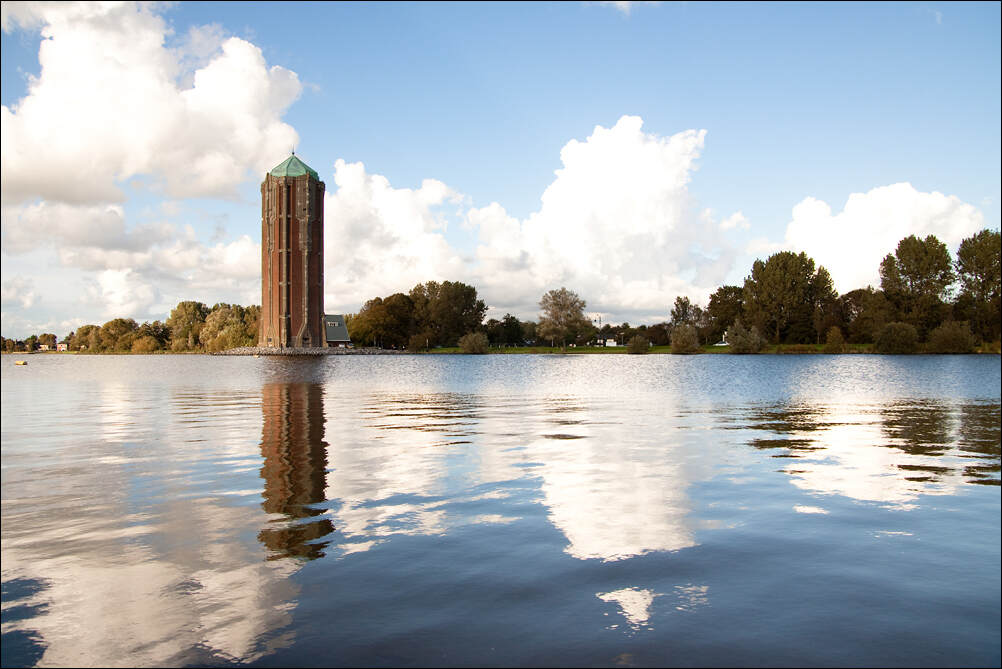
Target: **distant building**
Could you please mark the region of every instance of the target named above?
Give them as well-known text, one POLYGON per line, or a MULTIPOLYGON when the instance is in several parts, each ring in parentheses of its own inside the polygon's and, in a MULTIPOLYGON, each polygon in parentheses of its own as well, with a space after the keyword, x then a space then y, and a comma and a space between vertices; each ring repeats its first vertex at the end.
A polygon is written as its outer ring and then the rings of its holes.
POLYGON ((323 202, 325 186, 316 172, 293 154, 267 174, 261 185, 262 205, 262 304, 258 345, 264 347, 295 348, 325 346, 323 294, 324 278, 323 202))
POLYGON ((64 342, 60 342, 62 343, 57 343, 57 351, 63 352, 68 351, 68 343, 64 342))
POLYGON ((326 338, 326 345, 329 347, 346 347, 350 345, 350 339, 343 314, 329 314, 325 315, 324 322, 326 338))

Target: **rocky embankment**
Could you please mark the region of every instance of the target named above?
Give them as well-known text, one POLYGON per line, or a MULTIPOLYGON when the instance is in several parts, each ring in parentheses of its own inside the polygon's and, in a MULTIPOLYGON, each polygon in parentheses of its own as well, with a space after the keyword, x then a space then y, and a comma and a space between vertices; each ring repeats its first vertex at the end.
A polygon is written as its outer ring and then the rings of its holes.
POLYGON ((405 353, 405 351, 373 348, 294 348, 243 347, 239 347, 215 353, 212 355, 229 355, 246 356, 250 355, 265 356, 317 356, 340 355, 397 355, 405 353))

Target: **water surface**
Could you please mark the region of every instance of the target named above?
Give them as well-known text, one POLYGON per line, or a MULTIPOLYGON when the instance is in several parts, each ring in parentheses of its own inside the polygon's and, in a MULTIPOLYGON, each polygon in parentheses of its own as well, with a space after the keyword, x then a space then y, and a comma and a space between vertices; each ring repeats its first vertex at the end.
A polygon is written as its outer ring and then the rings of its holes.
POLYGON ((2 665, 360 665, 373 666, 538 665, 606 666, 999 665, 1000 659, 1000 366, 998 356, 367 356, 298 360, 181 356, 33 356, 23 368, 2 357, 2 665))

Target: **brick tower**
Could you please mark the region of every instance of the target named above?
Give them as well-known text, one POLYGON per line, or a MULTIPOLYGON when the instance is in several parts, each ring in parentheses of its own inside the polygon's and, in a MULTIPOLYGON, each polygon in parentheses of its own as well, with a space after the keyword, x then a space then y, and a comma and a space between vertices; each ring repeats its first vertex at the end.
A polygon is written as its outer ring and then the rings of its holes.
POLYGON ((262 203, 262 305, 258 346, 264 347, 296 348, 325 346, 323 291, 324 282, 323 205, 325 186, 316 172, 293 154, 269 172, 261 185, 262 203))

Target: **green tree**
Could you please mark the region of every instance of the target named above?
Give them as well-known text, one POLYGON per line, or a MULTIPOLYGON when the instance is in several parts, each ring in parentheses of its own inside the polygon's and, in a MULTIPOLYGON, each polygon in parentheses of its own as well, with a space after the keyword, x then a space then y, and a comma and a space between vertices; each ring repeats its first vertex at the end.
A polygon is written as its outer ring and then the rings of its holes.
POLYGON ((117 318, 105 323, 101 328, 99 334, 99 350, 110 352, 126 352, 131 350, 138 324, 134 319, 117 318))
POLYGON ((255 342, 256 334, 249 333, 245 321, 245 309, 240 305, 216 304, 202 325, 199 335, 200 342, 210 351, 219 351, 242 346, 250 346, 255 342))
POLYGON ((688 296, 678 296, 675 300, 670 316, 670 322, 673 327, 683 324, 692 324, 696 322, 698 316, 697 311, 698 307, 689 300, 688 296))
POLYGON ((947 247, 932 234, 922 240, 912 235, 901 240, 894 253, 886 255, 880 265, 881 289, 895 309, 897 317, 915 327, 921 341, 930 331, 949 316, 949 308, 944 300, 950 286, 954 281, 953 265, 947 247))
POLYGON ((974 351, 975 345, 974 337, 967 322, 948 321, 933 329, 929 337, 929 351, 936 353, 970 353, 974 351))
POLYGON ((674 354, 689 354, 699 352, 699 343, 698 334, 695 326, 688 323, 681 323, 673 328, 671 336, 671 352, 674 354))
POLYGON ((83 350, 90 351, 96 351, 100 349, 100 327, 96 325, 90 324, 79 327, 71 338, 69 346, 70 350, 79 351, 83 350))
POLYGON ((199 333, 209 313, 209 309, 205 304, 195 301, 182 301, 174 308, 166 322, 171 332, 171 347, 175 350, 193 350, 199 343, 199 333))
POLYGON ((923 241, 912 235, 900 241, 894 254, 884 258, 887 263, 889 258, 894 265, 896 278, 892 278, 892 287, 899 287, 894 281, 900 282, 900 289, 911 295, 927 294, 944 297, 947 289, 954 281, 953 267, 947 247, 933 235, 929 235, 923 241))
POLYGON ((56 335, 52 333, 44 333, 38 336, 38 341, 39 345, 48 345, 51 351, 55 348, 56 342, 56 335))
POLYGON ((726 285, 717 289, 711 296, 706 310, 711 320, 711 328, 707 340, 713 342, 719 341, 727 330, 742 314, 744 289, 740 286, 726 285))
POLYGON ((454 346, 463 334, 477 329, 482 325, 487 309, 486 303, 477 298, 477 290, 472 286, 459 282, 446 281, 442 282, 430 281, 414 287, 410 292, 409 296, 413 303, 413 312, 417 331, 427 331, 433 334, 433 345, 454 346))
POLYGON ((745 318, 762 332, 770 332, 773 342, 808 343, 816 340, 815 313, 823 302, 835 299, 830 277, 823 267, 816 271, 814 261, 802 252, 798 254, 785 251, 773 255, 766 261, 756 260, 753 264, 751 275, 746 278, 743 293, 743 306, 745 318))
POLYGON ((259 338, 261 309, 260 305, 252 305, 245 308, 243 316, 245 337, 251 346, 256 345, 259 338))
POLYGON ((915 327, 909 323, 899 322, 891 322, 884 326, 878 334, 875 343, 876 352, 888 354, 906 354, 915 353, 918 349, 918 333, 915 327))
POLYGON ((580 330, 590 327, 591 323, 584 315, 583 311, 587 303, 574 292, 562 288, 551 290, 544 294, 539 303, 541 314, 537 330, 539 337, 546 341, 554 343, 559 342, 561 346, 565 347, 568 340, 575 338, 580 330))
POLYGON ((759 332, 757 326, 753 326, 746 328, 742 323, 740 319, 737 319, 726 332, 726 340, 729 345, 729 352, 736 354, 753 354, 758 353, 765 347, 765 341, 759 332))
POLYGON ((827 333, 824 352, 830 354, 839 354, 845 352, 845 341, 841 331, 837 326, 832 326, 827 333))
POLYGON ((882 291, 875 290, 871 287, 848 292, 839 298, 840 310, 848 331, 848 340, 852 343, 871 343, 875 341, 877 335, 886 324, 894 319, 895 309, 882 291))
POLYGON ((167 347, 170 340, 170 329, 163 323, 158 320, 151 323, 147 321, 140 325, 136 333, 136 338, 151 337, 156 340, 158 346, 157 350, 167 347))
POLYGON ((819 344, 822 337, 834 327, 841 325, 841 316, 838 295, 834 287, 833 281, 828 271, 823 267, 819 267, 812 281, 812 299, 814 307, 813 322, 819 344))
POLYGON ((529 343, 536 343, 537 337, 537 323, 530 321, 521 322, 522 338, 522 342, 529 343))
POLYGON ((981 339, 993 341, 998 340, 1002 334, 1002 234, 998 231, 991 231, 986 229, 962 241, 958 249, 955 267, 961 286, 961 291, 958 301, 962 311, 967 311, 973 326, 974 334, 981 339), (967 308, 963 308, 966 302, 967 308))
POLYGON ((652 345, 657 346, 670 345, 670 336, 671 330, 670 326, 667 322, 663 322, 648 327, 645 333, 645 337, 647 337, 652 345))

